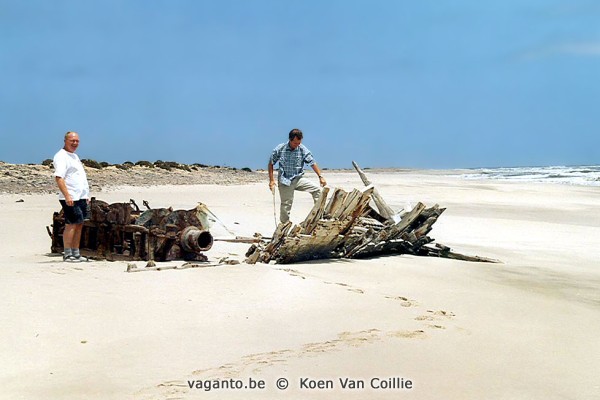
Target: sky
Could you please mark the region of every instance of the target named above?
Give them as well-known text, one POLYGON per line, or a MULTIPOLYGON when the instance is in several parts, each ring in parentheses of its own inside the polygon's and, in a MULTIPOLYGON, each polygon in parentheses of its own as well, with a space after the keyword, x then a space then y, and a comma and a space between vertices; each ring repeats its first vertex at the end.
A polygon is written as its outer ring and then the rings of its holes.
POLYGON ((273 147, 285 141, 292 127, 304 131, 304 142, 322 168, 350 168, 353 159, 362 167, 457 168, 600 164, 600 3, 596 0, 507 0, 490 2, 478 0, 188 0, 0 0, 0 160, 11 163, 41 163, 62 147, 64 132, 77 131, 80 135, 79 157, 114 163, 161 160, 236 167, 265 168, 273 147))

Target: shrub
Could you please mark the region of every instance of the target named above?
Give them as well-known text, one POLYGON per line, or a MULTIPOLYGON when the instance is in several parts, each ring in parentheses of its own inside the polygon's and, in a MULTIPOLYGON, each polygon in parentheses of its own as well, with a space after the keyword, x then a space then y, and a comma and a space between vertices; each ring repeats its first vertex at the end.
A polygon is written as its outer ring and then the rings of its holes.
POLYGON ((250 168, 246 167, 245 167, 240 170, 247 172, 252 172, 252 170, 250 168))
POLYGON ((111 165, 107 162, 103 162, 105 161, 101 162, 100 161, 100 165, 104 168, 108 167, 109 166, 111 165))
POLYGON ((188 165, 184 164, 180 164, 176 162, 172 161, 165 161, 157 160, 154 164, 154 166, 163 169, 170 171, 173 169, 177 169, 184 170, 190 172, 191 172, 191 168, 188 165))
POLYGON ((163 169, 169 171, 173 170, 172 169, 170 166, 164 163, 158 163, 160 164, 155 164, 155 167, 163 169))
POLYGON ((172 167, 168 163, 161 160, 157 160, 154 164, 154 166, 159 168, 164 169, 168 171, 171 171, 172 167))
POLYGON ((122 163, 124 164, 115 164, 115 167, 122 170, 127 170, 131 169, 133 164, 132 163, 130 164, 122 163))
POLYGON ((151 168, 155 167, 154 166, 154 164, 148 161, 142 160, 141 160, 137 162, 136 161, 135 165, 140 166, 151 168))
POLYGON ((81 162, 86 166, 96 169, 102 169, 102 167, 100 163, 94 160, 88 159, 82 159, 81 162))
POLYGON ((47 166, 52 167, 53 165, 53 160, 51 159, 46 159, 44 160, 43 160, 41 164, 44 166, 47 166))

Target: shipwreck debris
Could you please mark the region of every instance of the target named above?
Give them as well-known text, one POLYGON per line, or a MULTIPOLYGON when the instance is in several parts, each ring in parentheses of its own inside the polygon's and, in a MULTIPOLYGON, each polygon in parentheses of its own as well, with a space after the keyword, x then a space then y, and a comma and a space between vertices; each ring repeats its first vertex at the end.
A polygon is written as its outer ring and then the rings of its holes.
POLYGON ((462 260, 484 262, 500 262, 489 258, 463 255, 452 251, 449 247, 440 244, 428 245, 435 240, 428 235, 433 225, 445 210, 437 204, 429 208, 419 202, 411 211, 398 213, 393 211, 387 204, 357 164, 352 162, 366 187, 348 192, 336 187, 331 193, 331 189, 325 186, 321 196, 303 222, 294 226, 290 221, 279 224, 269 242, 253 244, 246 253, 246 263, 253 264, 257 262, 268 263, 272 261, 284 264, 317 259, 338 258, 362 258, 388 254, 406 254, 441 257, 462 260))
POLYGON ((216 267, 222 264, 208 263, 195 263, 187 262, 180 265, 159 265, 161 266, 152 265, 141 268, 137 267, 135 264, 129 263, 127 266, 126 272, 131 273, 136 272, 153 271, 176 270, 180 270, 192 268, 199 268, 216 267))
MULTIPOLYGON (((200 203, 194 208, 189 210, 174 210, 170 208, 150 208, 147 202, 142 202, 147 209, 142 211, 132 199, 129 203, 116 203, 110 204, 92 197, 90 204, 89 220, 84 221, 80 245, 80 250, 83 255, 94 259, 121 260, 134 261, 138 260, 155 261, 169 261, 182 258, 187 261, 208 261, 203 253, 213 246, 213 237, 209 230, 209 216, 213 215, 204 204, 200 203)), ((64 216, 62 211, 54 213, 51 227, 46 228, 52 240, 51 253, 62 253, 63 249, 64 216)))

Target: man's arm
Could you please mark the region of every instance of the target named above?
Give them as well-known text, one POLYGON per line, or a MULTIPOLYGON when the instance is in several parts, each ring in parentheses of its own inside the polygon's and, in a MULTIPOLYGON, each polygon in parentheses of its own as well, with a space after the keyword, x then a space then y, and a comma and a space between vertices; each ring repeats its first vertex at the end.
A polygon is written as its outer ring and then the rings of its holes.
POLYGON ((64 196, 65 198, 66 204, 69 206, 73 206, 74 203, 68 191, 65 180, 61 177, 55 175, 55 179, 59 189, 64 196))
POLYGON ((316 173, 319 178, 320 185, 323 187, 327 185, 327 183, 323 176, 322 175, 321 171, 316 162, 314 162, 311 167, 312 167, 313 171, 316 173))
POLYGON ((274 191, 275 184, 274 175, 274 170, 273 163, 271 162, 269 162, 268 167, 269 183, 269 187, 271 191, 274 191))

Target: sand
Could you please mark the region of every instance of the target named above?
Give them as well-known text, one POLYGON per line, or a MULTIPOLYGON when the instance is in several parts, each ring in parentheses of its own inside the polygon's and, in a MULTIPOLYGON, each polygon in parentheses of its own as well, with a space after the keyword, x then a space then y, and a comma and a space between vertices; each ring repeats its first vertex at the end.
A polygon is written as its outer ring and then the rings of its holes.
MULTIPOLYGON (((600 255, 600 188, 462 180, 439 171, 367 172, 383 196, 395 210, 418 201, 448 207, 429 235, 458 252, 503 260, 499 265, 402 255, 365 260, 327 260, 287 265, 243 264, 191 269, 127 273, 125 262, 96 261, 84 264, 67 264, 49 253, 50 241, 45 229, 58 205, 56 195, 0 195, 0 300, 0 399, 272 399, 368 399, 600 399, 600 255), (277 389, 282 377, 288 380, 287 390, 277 389), (243 388, 216 388, 210 385, 238 385, 243 388)), ((191 208, 201 200, 236 234, 248 237, 257 231, 268 236, 274 231, 272 198, 265 182, 245 185, 217 185, 122 187, 97 194, 104 201, 148 200, 155 207, 191 208)), ((212 262, 226 256, 242 260, 248 244, 217 242, 206 254, 212 262)), ((329 185, 350 189, 362 186, 356 173, 325 172, 329 185)), ((311 207, 311 197, 301 193, 297 195, 291 219, 299 223, 311 207)), ((216 224, 211 230, 215 237, 229 237, 225 229, 216 224)))

